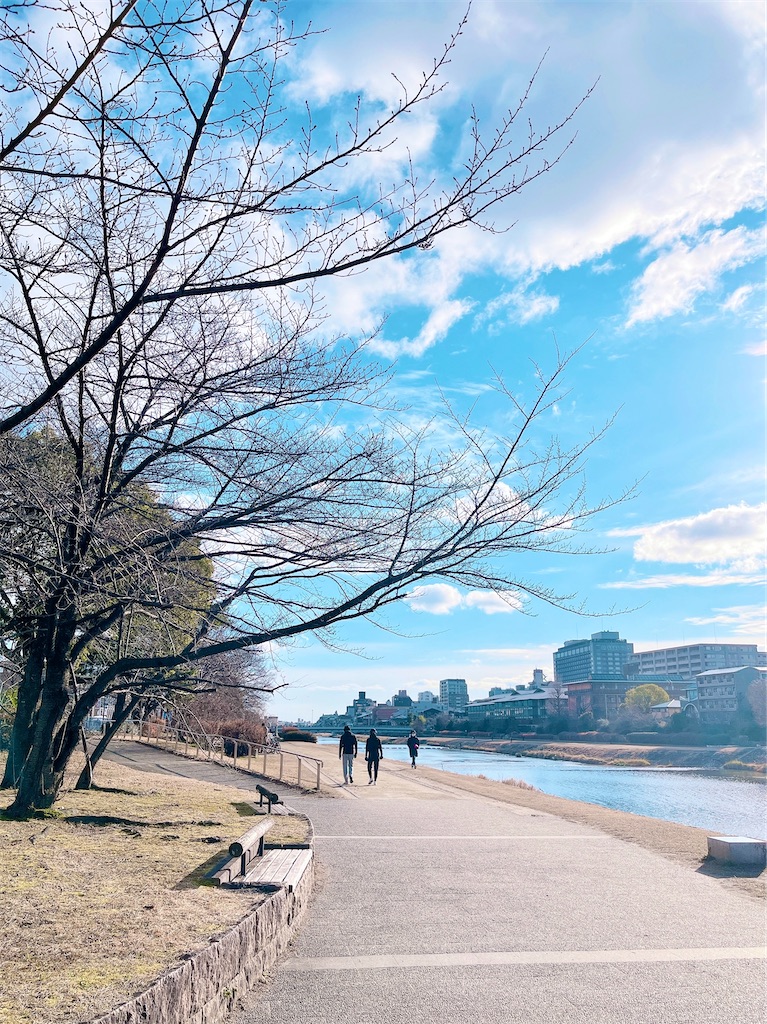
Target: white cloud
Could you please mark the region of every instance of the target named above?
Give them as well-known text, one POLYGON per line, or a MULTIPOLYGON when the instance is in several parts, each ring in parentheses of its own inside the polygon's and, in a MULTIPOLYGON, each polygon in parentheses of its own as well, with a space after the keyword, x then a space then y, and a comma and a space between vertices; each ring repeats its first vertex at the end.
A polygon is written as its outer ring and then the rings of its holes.
POLYGON ((750 356, 761 357, 767 356, 767 339, 747 345, 742 351, 742 353, 750 356))
POLYGON ((370 347, 388 358, 396 358, 401 355, 419 356, 445 337, 452 326, 465 316, 472 309, 472 303, 459 300, 443 301, 433 308, 420 332, 412 339, 403 338, 398 341, 389 341, 385 339, 375 339, 370 347))
POLYGON ((756 291, 755 286, 751 285, 744 285, 733 291, 723 303, 722 308, 729 312, 737 313, 741 311, 746 304, 751 295, 756 291))
POLYGON ((741 503, 711 510, 698 515, 641 526, 612 530, 609 535, 615 537, 637 537, 633 551, 635 560, 682 564, 723 565, 761 560, 764 556, 767 539, 766 521, 767 504, 753 505, 741 503))
POLYGON ((507 591, 502 594, 493 592, 481 591, 471 591, 465 597, 464 602, 466 606, 478 609, 489 615, 498 614, 507 614, 523 609, 523 603, 515 592, 507 591))
MULTIPOLYGON (((601 4, 587 17, 583 6, 557 1, 535 7, 486 1, 474 8, 447 70, 450 84, 425 114, 419 112, 403 126, 396 148, 376 156, 366 182, 400 168, 407 147, 417 156, 419 182, 431 181, 457 146, 457 127, 469 104, 475 102, 486 130, 522 92, 539 55, 551 47, 527 110, 534 124, 545 124, 563 113, 599 74, 602 81, 573 123, 579 138, 562 163, 511 200, 494 220, 500 229, 515 223, 513 232, 489 235, 469 230, 445 236, 430 254, 418 253, 418 260, 391 260, 361 276, 327 284, 332 326, 344 331, 374 331, 395 302, 423 314, 423 326, 408 337, 382 339, 378 346, 388 355, 420 355, 439 342, 468 310, 455 296, 469 274, 490 270, 528 284, 544 272, 591 263, 595 272, 608 272, 614 248, 632 240, 646 241, 658 254, 637 286, 629 322, 638 323, 690 308, 704 291, 718 285, 722 273, 752 259, 760 240, 756 232, 712 230, 744 210, 764 208, 763 102, 754 85, 763 79, 763 16, 753 14, 757 4, 655 5, 601 4)), ((341 107, 360 93, 368 105, 395 102, 399 87, 392 73, 412 85, 461 18, 462 4, 414 2, 365 4, 365 17, 349 18, 343 5, 329 5, 325 13, 332 31, 313 38, 296 67, 295 97, 341 107)), ((517 324, 553 312, 556 298, 541 293, 525 307, 508 299, 508 312, 517 324)))
POLYGON ((428 584, 417 588, 408 595, 405 599, 413 611, 422 612, 437 615, 447 615, 462 605, 462 595, 458 589, 448 584, 428 584))
POLYGON ((498 333, 510 324, 523 325, 555 313, 559 307, 559 298, 545 293, 539 290, 528 290, 520 285, 511 291, 504 293, 487 304, 486 308, 475 318, 474 328, 489 323, 491 333, 498 333))
POLYGON ((412 591, 405 599, 413 611, 439 615, 447 615, 460 608, 471 608, 479 610, 488 615, 500 614, 509 614, 523 609, 523 602, 517 592, 507 591, 500 593, 488 591, 471 591, 464 594, 452 585, 440 583, 421 586, 412 591))
POLYGON ((729 631, 731 635, 740 636, 749 636, 756 635, 761 637, 763 643, 767 624, 764 604, 744 605, 712 609, 716 614, 706 617, 690 617, 683 620, 696 626, 721 625, 732 627, 729 631))
POLYGON ((627 326, 667 317, 680 312, 690 312, 699 295, 714 288, 723 274, 760 257, 764 250, 764 234, 759 231, 748 231, 741 226, 730 231, 715 230, 707 233, 697 245, 690 246, 680 241, 650 264, 633 287, 632 301, 627 326))
POLYGON ((715 567, 707 571, 656 574, 645 576, 633 575, 624 580, 601 584, 602 589, 663 589, 680 586, 707 587, 764 585, 767 543, 767 504, 753 505, 743 503, 715 509, 698 515, 648 525, 613 530, 608 534, 613 537, 637 537, 632 553, 637 562, 656 562, 668 564, 687 564, 699 568, 715 567))
POLYGON ((764 572, 747 572, 719 571, 706 574, 674 573, 662 574, 651 576, 630 578, 625 580, 604 583, 599 585, 600 589, 623 589, 630 590, 653 589, 664 589, 683 586, 709 588, 707 587, 764 585, 765 579, 764 572))

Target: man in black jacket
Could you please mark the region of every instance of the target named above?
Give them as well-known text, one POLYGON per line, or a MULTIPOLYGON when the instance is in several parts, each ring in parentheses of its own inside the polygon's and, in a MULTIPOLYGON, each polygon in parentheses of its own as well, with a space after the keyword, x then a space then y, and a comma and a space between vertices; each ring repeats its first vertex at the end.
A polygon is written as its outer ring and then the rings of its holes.
POLYGON ((351 731, 350 726, 346 725, 340 738, 339 747, 339 756, 342 760, 344 780, 344 784, 353 783, 353 760, 357 755, 358 749, 357 738, 351 731))

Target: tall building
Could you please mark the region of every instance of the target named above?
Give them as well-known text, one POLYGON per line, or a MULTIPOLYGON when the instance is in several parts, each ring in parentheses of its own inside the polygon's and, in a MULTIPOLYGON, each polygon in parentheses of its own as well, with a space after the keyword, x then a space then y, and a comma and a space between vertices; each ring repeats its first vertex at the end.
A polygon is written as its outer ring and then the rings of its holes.
POLYGON ((592 678, 609 679, 620 679, 625 678, 624 668, 633 653, 633 644, 619 637, 618 632, 603 631, 593 634, 589 640, 568 640, 553 655, 555 681, 559 683, 577 682, 592 678))
POLYGON ((458 713, 464 713, 468 702, 468 694, 467 685, 465 679, 446 679, 440 681, 440 702, 446 710, 458 713))
POLYGON ((767 653, 758 651, 756 644, 693 644, 677 647, 638 652, 634 652, 627 667, 627 673, 631 675, 667 673, 677 673, 685 679, 691 680, 703 672, 720 669, 767 666, 767 653))

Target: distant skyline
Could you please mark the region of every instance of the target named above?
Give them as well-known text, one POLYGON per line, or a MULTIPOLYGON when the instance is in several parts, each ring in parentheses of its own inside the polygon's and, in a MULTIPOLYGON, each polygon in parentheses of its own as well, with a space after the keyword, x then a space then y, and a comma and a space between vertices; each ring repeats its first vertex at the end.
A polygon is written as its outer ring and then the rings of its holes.
MULTIPOLYGON (((587 542, 603 553, 576 557, 545 555, 520 558, 520 573, 586 601, 591 617, 540 604, 521 610, 519 600, 435 582, 386 612, 382 629, 360 621, 338 632, 334 651, 312 641, 272 652, 280 678, 291 685, 268 701, 268 712, 290 720, 343 709, 359 689, 381 702, 401 689, 439 691, 439 678, 466 677, 471 700, 494 686, 530 680, 534 667, 553 675, 552 654, 564 641, 614 629, 641 650, 701 642, 755 643, 765 648, 764 188, 765 10, 763 3, 506 3, 478 0, 450 64, 450 84, 434 105, 409 119, 400 147, 379 157, 381 178, 403 173, 405 146, 423 163, 436 166, 473 102, 486 126, 516 99, 546 53, 528 108, 534 123, 546 124, 573 106, 598 78, 597 88, 576 117, 577 138, 558 166, 524 191, 498 222, 511 230, 494 236, 467 229, 447 236, 416 261, 390 262, 324 287, 331 328, 355 338, 380 326, 372 350, 384 360, 397 360, 391 394, 409 406, 411 422, 438 420, 442 394, 463 406, 473 399, 490 430, 505 426, 488 386, 495 371, 516 389, 530 384, 533 359, 550 368, 556 351, 583 347, 566 374, 569 391, 540 425, 569 443, 617 417, 588 463, 587 486, 592 499, 618 494, 637 481, 637 496, 594 520, 587 542)), ((288 89, 293 102, 342 116, 361 92, 369 102, 391 102, 397 82, 427 67, 464 12, 462 3, 363 3, 300 4, 287 12, 326 29, 295 54, 288 89)))

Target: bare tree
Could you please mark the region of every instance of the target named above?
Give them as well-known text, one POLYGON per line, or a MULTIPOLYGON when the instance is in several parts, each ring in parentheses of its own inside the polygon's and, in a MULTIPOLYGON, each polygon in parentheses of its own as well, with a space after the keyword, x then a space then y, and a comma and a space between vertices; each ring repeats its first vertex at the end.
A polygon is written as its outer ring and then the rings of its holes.
POLYGON ((548 716, 552 718, 563 718, 567 716, 569 712, 569 703, 568 698, 567 685, 556 680, 548 684, 550 695, 546 701, 546 711, 548 716))
MULTIPOLYGON (((0 343, 8 368, 0 395, 0 432, 19 428, 71 385, 94 355, 123 349, 122 331, 152 333, 170 316, 212 315, 215 304, 198 300, 231 294, 306 293, 314 280, 363 268, 378 260, 430 247, 444 232, 472 223, 490 227, 486 214, 555 165, 572 140, 563 134, 575 114, 572 109, 539 133, 521 119, 527 96, 484 136, 472 114, 462 173, 445 181, 421 180, 404 153, 401 182, 365 194, 352 174, 356 165, 394 145, 400 121, 436 97, 464 22, 433 65, 387 113, 375 115, 359 100, 342 128, 320 124, 310 110, 292 133, 286 121, 283 62, 306 35, 285 22, 283 5, 244 0, 190 0, 173 15, 162 0, 116 0, 93 13, 75 0, 55 0, 30 17, 45 22, 36 29, 15 27, 14 21, 36 7, 12 6, 0 25, 6 130, 0 154, 0 215, 8 324, 0 343), (36 42, 47 27, 52 36, 36 42)), ((254 319, 274 311, 279 297, 249 310, 254 319)))
POLYGON ((0 268, 6 288, 0 306, 0 348, 7 368, 0 381, 0 619, 8 647, 23 668, 15 730, 14 814, 53 803, 90 708, 103 695, 185 684, 203 660, 311 632, 330 642, 339 623, 375 613, 430 578, 566 603, 569 599, 526 579, 503 558, 507 553, 572 550, 577 532, 601 506, 584 501, 583 459, 598 433, 567 449, 540 435, 539 420, 560 396, 566 358, 546 373, 536 368, 533 392, 527 401, 495 382, 514 414, 511 437, 492 436, 450 409, 451 442, 434 447, 429 424, 412 429, 381 395, 388 376, 360 344, 327 336, 311 282, 427 248, 446 230, 476 223, 555 163, 568 140, 552 151, 573 113, 540 133, 515 134, 525 98, 485 139, 473 118, 463 173, 447 182, 421 181, 411 165, 389 189, 341 188, 350 168, 393 143, 399 121, 437 95, 456 35, 428 73, 386 115, 371 118, 360 101, 342 132, 328 134, 310 114, 300 132, 291 135, 283 108, 282 63, 303 36, 286 25, 281 7, 244 0, 191 0, 174 23, 150 0, 121 5, 106 27, 79 23, 80 7, 62 0, 74 53, 72 73, 59 70, 52 52, 21 36, 3 74, 17 77, 34 128, 18 131, 0 168, 0 268))

